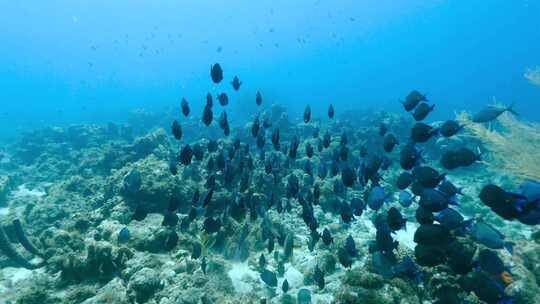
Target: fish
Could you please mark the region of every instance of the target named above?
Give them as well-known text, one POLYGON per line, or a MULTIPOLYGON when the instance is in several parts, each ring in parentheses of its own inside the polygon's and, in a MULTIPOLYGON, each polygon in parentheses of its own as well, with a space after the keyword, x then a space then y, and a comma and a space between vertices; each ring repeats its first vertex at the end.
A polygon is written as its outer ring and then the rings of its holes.
POLYGON ((206 98, 206 104, 205 106, 211 109, 213 106, 213 98, 211 94, 212 93, 207 93, 206 98))
POLYGON ((343 221, 348 224, 349 223, 351 222, 354 217, 352 207, 346 202, 342 202, 340 205, 340 214, 343 221))
POLYGON ((204 272, 202 273, 206 275, 207 262, 206 257, 207 256, 203 256, 201 263, 201 271, 204 272))
POLYGON ((447 258, 445 248, 441 246, 435 245, 431 245, 417 244, 414 249, 415 259, 419 266, 432 267, 443 264, 447 258))
POLYGON ((414 242, 421 245, 426 245, 443 247, 448 245, 452 241, 452 237, 449 230, 445 227, 439 224, 422 224, 417 229, 414 234, 414 242))
POLYGON ((251 127, 251 133, 252 137, 257 138, 258 134, 259 134, 260 126, 260 122, 259 115, 257 115, 254 120, 251 127))
POLYGON ((414 144, 408 144, 404 146, 400 152, 400 165, 402 169, 406 170, 410 170, 414 167, 419 164, 422 159, 421 151, 417 150, 414 144))
POLYGON ((436 129, 429 125, 421 122, 418 122, 412 127, 411 132, 411 140, 416 143, 423 143, 427 142, 430 138, 438 133, 438 129, 436 129))
POLYGON ((351 166, 346 165, 342 168, 341 175, 341 179, 344 185, 349 188, 353 186, 355 181, 357 178, 355 170, 350 167, 351 166))
POLYGON ((378 130, 379 136, 381 136, 382 137, 386 135, 388 131, 388 128, 386 124, 382 123, 379 124, 379 128, 378 130))
POLYGON ((376 210, 375 211, 380 209, 384 203, 386 199, 386 195, 384 190, 383 188, 379 186, 374 186, 369 192, 367 199, 367 206, 369 206, 372 210, 376 210))
POLYGON ((453 230, 462 227, 464 224, 464 217, 457 211, 451 208, 446 208, 438 213, 435 217, 434 219, 440 224, 450 230, 453 230))
POLYGON ((476 242, 481 244, 491 249, 506 249, 509 253, 513 254, 513 249, 514 243, 505 241, 505 236, 499 231, 497 229, 481 220, 476 220, 467 228, 467 232, 476 242))
POLYGON ((402 101, 403 106, 406 111, 409 112, 415 108, 421 101, 427 101, 426 96, 421 94, 421 93, 416 90, 412 90, 406 97, 405 101, 402 101))
POLYGON ((309 142, 305 144, 306 154, 306 155, 308 158, 312 158, 314 154, 314 150, 312 145, 309 142))
POLYGON ((261 280, 268 286, 273 288, 277 286, 277 275, 273 272, 267 269, 265 269, 261 272, 260 276, 261 280))
POLYGON ((170 158, 169 156, 169 172, 174 176, 178 174, 177 161, 173 154, 170 158))
POLYGON ((193 243, 192 253, 191 255, 191 259, 197 259, 201 256, 202 252, 202 247, 200 243, 196 241, 196 242, 193 243))
POLYGON ((396 181, 396 187, 401 190, 403 190, 407 188, 412 184, 414 180, 414 176, 410 173, 406 171, 404 172, 402 172, 398 177, 396 181))
POLYGON ((227 136, 230 134, 230 127, 229 125, 226 111, 223 111, 220 116, 218 122, 220 128, 224 131, 224 135, 227 136))
POLYGON ((217 97, 218 100, 221 106, 225 106, 228 105, 229 101, 228 95, 225 93, 220 93, 217 97))
POLYGON ((512 105, 506 107, 490 106, 486 107, 473 115, 472 117, 472 121, 476 123, 484 123, 492 121, 496 119, 505 112, 509 112, 517 116, 519 114, 513 110, 514 104, 510 104, 512 105))
POLYGON ((400 277, 404 278, 413 279, 417 284, 421 282, 423 276, 420 270, 414 262, 410 256, 405 256, 402 261, 391 267, 392 277, 400 277))
POLYGON ((211 108, 208 105, 204 107, 204 108, 202 116, 202 119, 201 119, 204 124, 204 125, 208 126, 212 123, 213 117, 213 112, 211 108))
POLYGON ((130 240, 131 236, 129 229, 127 227, 123 227, 119 232, 117 238, 117 240, 118 244, 122 244, 126 243, 130 240))
POLYGON ((329 119, 333 119, 335 114, 335 112, 334 108, 332 104, 330 104, 328 108, 327 114, 329 119))
POLYGON ((443 123, 439 129, 439 133, 444 137, 448 138, 453 136, 457 134, 460 130, 461 130, 466 126, 460 124, 454 120, 448 120, 443 123))
POLYGON ((266 267, 267 263, 266 259, 264 255, 264 254, 261 253, 261 256, 260 254, 258 262, 259 268, 264 269, 266 267))
POLYGON ((262 96, 260 92, 258 91, 256 94, 256 100, 255 98, 256 104, 257 106, 261 106, 262 104, 262 96))
POLYGON ((188 117, 190 113, 190 109, 188 101, 184 98, 182 98, 181 105, 181 111, 185 117, 188 117))
POLYGON ((325 280, 324 276, 325 276, 324 272, 316 265, 314 270, 313 279, 316 282, 319 289, 324 289, 325 285, 325 280))
POLYGON ((209 140, 207 146, 208 152, 212 153, 217 151, 218 147, 218 142, 215 140, 209 140))
POLYGON ((328 148, 330 146, 331 142, 331 136, 329 132, 327 130, 323 135, 323 137, 322 144, 324 148, 328 148))
POLYGON ((179 238, 178 234, 174 231, 170 231, 166 236, 165 242, 165 246, 164 246, 166 251, 169 251, 173 249, 177 246, 179 238))
POLYGON ((474 293, 478 299, 486 303, 507 304, 513 304, 513 299, 505 293, 504 289, 498 281, 493 278, 489 274, 479 271, 481 272, 473 272, 471 276, 465 277, 461 285, 463 285, 463 289, 474 292, 474 293))
POLYGON ((432 212, 425 208, 421 206, 419 206, 415 212, 415 218, 418 223, 422 225, 425 224, 431 224, 434 222, 435 218, 432 212))
POLYGON ((457 195, 458 194, 463 195, 462 190, 462 189, 457 187, 451 182, 447 180, 443 180, 437 187, 437 191, 438 190, 445 194, 449 197, 453 197, 457 195))
POLYGON ((201 145, 202 144, 197 143, 193 145, 192 148, 194 158, 198 161, 202 161, 204 156, 204 151, 201 145))
POLYGON ((383 147, 384 151, 388 153, 392 152, 395 146, 399 143, 396 137, 391 133, 389 133, 385 135, 383 139, 383 147))
POLYGON ((445 194, 438 190, 429 188, 424 188, 420 195, 419 205, 428 210, 432 212, 439 212, 447 208, 450 203, 449 198, 445 194))
POLYGON ((467 167, 472 165, 476 162, 481 160, 481 153, 478 154, 466 147, 457 148, 449 149, 443 152, 440 159, 440 163, 445 169, 450 170, 456 169, 460 167, 467 167))
POLYGON ((186 144, 181 150, 177 157, 177 160, 182 164, 185 166, 190 165, 193 157, 193 151, 190 146, 189 144, 186 144))
POLYGON ((338 260, 343 267, 347 268, 351 268, 353 262, 347 251, 344 248, 340 247, 337 252, 338 260))
POLYGON ((407 230, 406 229, 406 221, 403 217, 402 215, 397 208, 393 207, 391 207, 387 212, 387 218, 386 216, 387 223, 389 227, 392 231, 397 231, 403 229, 407 230))
POLYGON ((428 188, 433 188, 437 187, 444 178, 445 178, 446 174, 439 174, 439 172, 431 167, 427 166, 418 166, 412 169, 412 174, 416 182, 420 183, 423 187, 428 188))
POLYGON ((413 196, 409 192, 405 191, 400 191, 398 201, 401 206, 406 208, 412 205, 413 200, 413 196))
POLYGON ((307 105, 304 111, 304 113, 303 117, 304 123, 309 123, 311 118, 311 107, 308 105, 307 105))
POLYGON ((234 90, 237 91, 239 90, 241 85, 242 85, 242 83, 237 76, 234 76, 232 83, 231 81, 231 85, 232 85, 234 90))
POLYGON ((286 293, 288 292, 289 288, 289 284, 287 280, 288 279, 284 279, 282 285, 282 289, 283 293, 287 294, 286 293))
POLYGON ((176 213, 174 212, 168 211, 164 213, 163 221, 162 222, 162 226, 175 227, 178 223, 179 219, 176 213))
POLYGON ((219 63, 214 63, 216 64, 211 65, 211 68, 210 73, 212 81, 216 84, 220 83, 223 79, 223 71, 219 63))
POLYGON ((433 110, 435 106, 434 104, 430 106, 425 102, 423 102, 416 106, 416 108, 414 110, 413 114, 412 114, 414 119, 417 121, 421 121, 425 119, 430 112, 433 111, 433 110))
POLYGON ((333 244, 333 237, 331 235, 330 230, 329 232, 328 228, 324 228, 322 235, 322 239, 324 244, 327 246, 329 246, 332 242, 333 244))
POLYGON ((203 224, 203 227, 206 232, 210 234, 211 234, 215 233, 219 231, 221 226, 221 221, 219 218, 215 219, 213 217, 210 217, 206 218, 203 224))
POLYGON ((349 234, 346 239, 345 242, 344 248, 348 254, 349 256, 354 257, 358 256, 358 250, 357 250, 355 242, 352 236, 349 234))
POLYGON ((383 252, 381 253, 391 254, 393 250, 398 247, 398 241, 394 240, 391 234, 391 231, 385 221, 384 225, 379 225, 377 226, 375 242, 376 246, 376 251, 383 252))

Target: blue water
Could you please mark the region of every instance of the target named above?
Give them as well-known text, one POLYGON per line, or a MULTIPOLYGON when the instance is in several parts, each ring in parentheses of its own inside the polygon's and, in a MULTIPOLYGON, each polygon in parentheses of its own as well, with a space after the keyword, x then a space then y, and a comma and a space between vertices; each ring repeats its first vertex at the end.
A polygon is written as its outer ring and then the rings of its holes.
POLYGON ((491 102, 494 95, 502 103, 517 102, 516 109, 524 119, 540 120, 540 88, 530 85, 523 76, 526 69, 540 64, 540 1, 513 0, 423 1, 386 0, 368 1, 352 0, 330 1, 285 0, 243 1, 118 1, 3 1, 0 5, 0 125, 3 136, 45 125, 91 122, 122 121, 131 109, 144 108, 152 111, 178 105, 182 96, 187 97, 198 116, 207 92, 232 91, 229 85, 214 86, 209 79, 209 65, 217 61, 223 66, 227 83, 237 74, 244 83, 239 93, 231 95, 231 116, 238 121, 244 114, 255 112, 254 95, 260 89, 266 101, 284 103, 294 114, 310 103, 316 115, 333 102, 338 112, 348 108, 371 108, 401 111, 398 99, 414 88, 426 93, 438 108, 431 119, 447 118, 462 109, 474 111, 491 102))

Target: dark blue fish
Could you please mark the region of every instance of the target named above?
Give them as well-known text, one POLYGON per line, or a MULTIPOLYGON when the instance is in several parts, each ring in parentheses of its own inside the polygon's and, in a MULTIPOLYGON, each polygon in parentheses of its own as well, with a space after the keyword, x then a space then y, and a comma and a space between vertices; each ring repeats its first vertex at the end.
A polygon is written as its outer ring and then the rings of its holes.
POLYGON ((489 106, 485 108, 473 115, 472 120, 473 122, 478 123, 484 123, 489 122, 496 119, 502 114, 507 111, 515 115, 519 115, 513 109, 514 104, 509 105, 511 106, 505 107, 489 106))

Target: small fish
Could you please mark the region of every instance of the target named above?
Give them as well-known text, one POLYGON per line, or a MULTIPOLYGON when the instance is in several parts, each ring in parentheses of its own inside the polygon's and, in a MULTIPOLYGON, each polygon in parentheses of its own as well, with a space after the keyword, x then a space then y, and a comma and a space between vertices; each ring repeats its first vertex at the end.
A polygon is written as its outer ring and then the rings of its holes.
POLYGON ((383 188, 379 186, 375 186, 369 191, 367 199, 367 204, 371 209, 376 211, 380 209, 384 203, 385 199, 386 201, 386 196, 385 192, 383 188))
POLYGON ((228 95, 225 93, 220 93, 217 97, 218 100, 221 106, 225 106, 228 105, 229 101, 228 95))
POLYGON ((333 119, 335 114, 334 108, 332 104, 330 104, 328 108, 327 114, 329 118, 329 119, 333 119))
POLYGON ((416 211, 415 214, 415 218, 418 223, 422 225, 425 224, 432 224, 434 221, 434 216, 432 212, 421 206, 419 206, 416 211))
POLYGON ((206 98, 206 107, 209 107, 211 109, 213 106, 213 98, 211 94, 209 93, 207 93, 206 98))
POLYGON ((502 233, 492 226, 480 220, 476 220, 478 221, 473 222, 469 228, 468 227, 468 232, 473 239, 477 242, 491 249, 501 249, 505 248, 509 253, 513 254, 513 243, 505 241, 505 237, 502 233))
POLYGON ((445 121, 439 129, 439 133, 444 137, 451 137, 457 134, 460 130, 464 128, 464 125, 460 125, 459 123, 454 120, 447 120, 449 121, 445 121))
POLYGON ((502 114, 507 111, 515 115, 519 115, 513 109, 514 104, 511 104, 511 105, 507 107, 503 107, 489 106, 485 108, 473 115, 472 120, 473 122, 478 123, 484 123, 492 121, 496 119, 502 114))
POLYGON ((345 241, 345 245, 344 247, 347 252, 351 257, 355 257, 358 255, 358 251, 356 247, 355 242, 352 236, 349 234, 346 239, 345 241))
POLYGON ((276 287, 277 285, 277 277, 275 273, 267 269, 264 269, 260 275, 261 280, 267 285, 270 287, 276 287))
POLYGON ((316 282, 319 288, 320 289, 324 289, 325 285, 325 280, 324 275, 325 275, 323 271, 316 265, 313 276, 314 281, 316 282))
POLYGON ((118 234, 117 241, 119 244, 123 244, 128 242, 130 240, 131 236, 129 229, 127 227, 123 227, 119 232, 118 234))
POLYGON ((213 117, 213 112, 210 106, 205 106, 203 112, 202 118, 202 122, 207 126, 208 126, 212 123, 213 117))
POLYGON ((256 104, 257 106, 261 106, 262 102, 262 96, 260 92, 258 91, 256 95, 256 100, 255 98, 256 104))
POLYGON ((237 91, 239 90, 242 83, 237 76, 234 76, 233 81, 231 83, 233 87, 234 90, 237 91))
POLYGON ((379 126, 379 134, 381 137, 386 135, 386 134, 388 130, 388 126, 387 128, 386 124, 382 123, 379 126))
POLYGON ((405 100, 405 101, 400 102, 403 104, 404 108, 407 112, 409 112, 415 108, 421 101, 427 101, 426 96, 422 94, 415 90, 412 90, 407 96, 405 100))
POLYGON ((355 181, 357 178, 355 170, 350 167, 351 166, 345 165, 347 166, 344 166, 341 172, 341 179, 344 185, 349 188, 353 186, 355 181))
POLYGON ((421 192, 420 196, 419 205, 428 210, 432 212, 439 212, 447 208, 450 203, 449 198, 445 194, 438 190, 429 188, 424 188, 421 192))
POLYGON ((193 151, 190 146, 189 144, 186 144, 181 150, 177 157, 177 160, 182 164, 185 166, 191 164, 192 159, 193 155, 193 151))
POLYGON ((203 228, 204 228, 206 232, 210 234, 218 232, 221 226, 221 221, 219 218, 215 219, 213 217, 209 217, 207 218, 206 218, 203 224, 203 228))
POLYGON ((407 207, 411 206, 411 205, 413 201, 413 195, 406 191, 400 191, 399 194, 399 204, 403 207, 407 208, 407 207))
POLYGON ((440 212, 435 216, 435 220, 441 224, 443 226, 450 230, 453 230, 462 226, 464 222, 464 217, 457 211, 451 208, 446 208, 440 212))
POLYGON ((347 268, 351 268, 353 262, 347 251, 343 248, 339 247, 338 250, 337 254, 338 256, 338 260, 343 267, 347 268))
POLYGON ((163 221, 162 222, 162 226, 175 227, 177 224, 179 220, 179 219, 176 213, 174 212, 168 211, 164 213, 163 221))
POLYGON ((327 246, 329 246, 332 242, 333 244, 333 237, 332 237, 328 228, 324 228, 322 236, 323 243, 327 246))
POLYGON ((399 143, 397 139, 393 134, 389 133, 385 135, 383 141, 383 149, 387 152, 389 153, 393 151, 394 147, 399 143))
POLYGON ((172 132, 173 135, 175 139, 180 140, 182 137, 182 129, 180 125, 177 120, 174 120, 171 128, 172 132))
POLYGON ((418 105, 417 106, 412 114, 414 119, 417 121, 421 121, 425 119, 430 112, 434 110, 435 105, 433 105, 429 106, 426 102, 423 102, 418 105))
POLYGON ((201 256, 202 252, 202 247, 200 243, 198 242, 194 242, 191 257, 191 259, 197 259, 201 256))
POLYGON ((396 187, 401 190, 403 190, 407 188, 411 185, 414 180, 414 178, 412 174, 406 171, 401 173, 396 181, 396 187))
POLYGON ((421 224, 415 232, 414 237, 414 242, 418 244, 433 246, 444 246, 448 245, 451 241, 452 237, 449 230, 445 227, 439 224, 421 224))
POLYGON ((408 144, 404 146, 400 152, 400 164, 403 170, 410 170, 417 165, 418 165, 422 158, 421 152, 417 149, 416 148, 414 144, 408 144))
POLYGON ((206 275, 207 262, 206 257, 205 255, 202 259, 201 264, 201 269, 203 273, 204 274, 206 275))
POLYGON ((420 183, 423 187, 430 188, 434 188, 438 186, 441 181, 445 178, 446 174, 439 174, 439 172, 431 167, 427 166, 419 166, 412 169, 412 174, 416 182, 420 183))
POLYGON ((282 289, 283 293, 287 293, 289 289, 289 284, 287 280, 288 279, 284 279, 283 283, 282 284, 282 289))
POLYGON ((470 166, 476 162, 481 160, 481 153, 478 154, 466 147, 459 148, 455 148, 444 151, 441 157, 440 162, 443 167, 448 170, 452 170, 461 167, 466 167, 470 166))
POLYGON ((406 221, 401 214, 397 208, 393 207, 392 207, 388 210, 387 215, 387 221, 389 228, 393 231, 397 231, 401 229, 406 229, 406 221))
POLYGON ((309 123, 311 118, 311 109, 309 105, 307 105, 305 109, 303 118, 304 122, 305 123, 309 123))
POLYGON ((215 63, 214 65, 211 65, 211 68, 210 73, 212 81, 217 84, 223 80, 223 71, 219 63, 215 63))
POLYGON ((412 127, 411 132, 411 138, 413 142, 418 143, 422 143, 427 142, 430 138, 436 134, 437 134, 438 130, 429 125, 419 122, 412 127))

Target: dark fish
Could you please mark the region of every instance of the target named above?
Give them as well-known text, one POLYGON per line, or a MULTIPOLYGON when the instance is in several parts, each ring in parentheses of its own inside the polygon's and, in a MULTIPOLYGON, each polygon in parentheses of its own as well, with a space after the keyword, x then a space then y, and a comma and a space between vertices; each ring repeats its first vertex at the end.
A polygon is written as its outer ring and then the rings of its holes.
POLYGON ((279 151, 280 149, 280 133, 279 128, 275 128, 272 133, 271 139, 272 143, 273 146, 276 151, 279 151))
POLYGON ((209 140, 207 147, 208 151, 209 152, 211 153, 217 151, 218 147, 218 142, 215 140, 209 140))
POLYGON ((398 242, 393 239, 391 235, 391 231, 385 222, 386 225, 382 225, 377 227, 376 234, 375 242, 377 249, 376 251, 379 251, 383 253, 390 253, 395 249, 398 247, 398 242))
POLYGON ((439 224, 424 224, 419 226, 414 235, 414 242, 418 244, 424 245, 437 246, 445 246, 449 244, 452 239, 450 232, 447 228, 439 224))
POLYGON ((192 159, 193 155, 193 152, 189 144, 186 144, 181 150, 177 157, 177 160, 182 164, 186 166, 190 164, 191 164, 192 159))
POLYGON ((356 198, 351 199, 351 204, 350 204, 353 211, 353 214, 356 216, 361 216, 363 212, 363 211, 366 207, 366 206, 365 202, 361 199, 356 197, 356 198))
POLYGON ((193 154, 193 155, 197 161, 202 161, 204 156, 204 151, 201 145, 202 144, 197 143, 195 144, 194 144, 192 148, 193 154))
POLYGON ((481 160, 481 154, 477 154, 468 148, 464 147, 461 148, 457 148, 444 151, 441 157, 440 162, 442 166, 446 169, 451 170, 461 167, 467 167, 473 165, 477 161, 481 160))
POLYGON ((342 202, 340 206, 340 214, 343 221, 348 224, 349 223, 351 222, 354 217, 353 214, 353 210, 350 205, 346 202, 342 202))
POLYGON ((214 188, 210 188, 203 199, 202 206, 202 207, 206 208, 210 203, 212 199, 214 192, 214 188))
POLYGON ((419 206, 416 211, 415 213, 415 217, 417 222, 422 225, 425 224, 431 224, 433 223, 435 218, 434 217, 433 213, 427 209, 422 207, 423 206, 419 206))
POLYGON ((204 228, 206 232, 210 234, 218 232, 221 226, 221 221, 219 218, 215 219, 213 217, 209 217, 207 218, 206 218, 203 224, 203 228, 204 228))
POLYGON ((178 174, 177 161, 173 154, 169 159, 169 170, 172 175, 176 175, 178 174))
POLYGON ((237 76, 234 76, 233 81, 231 83, 235 91, 238 91, 239 90, 242 83, 237 76))
POLYGON ((401 277, 406 278, 413 279, 417 284, 421 282, 422 277, 422 273, 414 262, 410 256, 406 256, 401 262, 391 267, 392 272, 394 277, 401 277))
POLYGON ((346 238, 344 247, 349 256, 354 257, 355 257, 358 255, 358 251, 356 247, 355 242, 352 236, 349 234, 346 238))
POLYGON ((444 122, 440 128, 439 129, 439 133, 444 137, 449 137, 453 136, 459 132, 460 130, 464 128, 464 126, 463 125, 459 125, 457 121, 451 120, 447 120, 449 121, 444 122))
POLYGON ((324 148, 328 148, 330 146, 331 140, 331 136, 329 132, 327 130, 323 136, 323 140, 322 143, 324 148))
POLYGON ((396 182, 396 187, 401 190, 403 190, 410 186, 414 180, 414 178, 412 174, 406 171, 400 174, 396 182))
POLYGON ((437 129, 435 129, 431 126, 424 123, 418 122, 412 127, 411 132, 411 138, 413 142, 418 143, 423 143, 428 141, 431 137, 437 133, 437 129))
POLYGON ((210 106, 205 106, 203 112, 202 118, 202 122, 207 126, 209 126, 211 123, 213 119, 213 112, 210 106))
POLYGON ((484 271, 492 275, 499 276, 502 272, 507 271, 503 261, 499 257, 496 252, 488 249, 484 249, 479 251, 478 258, 478 266, 484 271))
POLYGON ((397 231, 403 228, 404 230, 406 227, 406 221, 401 214, 397 208, 393 207, 392 207, 388 210, 386 219, 389 227, 392 231, 397 231))
POLYGON ((165 241, 165 250, 168 251, 172 250, 173 249, 177 246, 179 238, 178 234, 174 231, 170 231, 167 235, 165 241))
POLYGON ((397 139, 393 134, 389 133, 387 134, 386 134, 383 140, 383 147, 386 153, 387 152, 392 152, 395 146, 396 145, 398 144, 398 140, 397 139))
POLYGON ((275 273, 266 269, 264 269, 261 274, 260 277, 263 282, 267 285, 271 287, 276 287, 277 285, 277 277, 275 273))
POLYGON ((339 247, 337 252, 338 260, 342 266, 346 268, 350 268, 351 267, 353 262, 347 251, 343 248, 339 247))
POLYGON ((129 241, 131 237, 129 229, 127 227, 123 227, 119 232, 118 234, 117 241, 120 245, 129 241))
POLYGON ((182 137, 182 130, 180 125, 177 120, 174 120, 171 129, 172 129, 172 133, 175 139, 180 140, 182 137))
POLYGON ((435 189, 425 188, 420 195, 419 205, 428 210, 432 212, 439 212, 447 208, 450 202, 448 197, 443 193, 435 189))
POLYGON ((435 216, 435 220, 438 222, 443 226, 450 230, 453 230, 462 226, 464 222, 464 218, 463 217, 460 213, 455 210, 451 208, 446 208, 440 212, 435 216))
POLYGON ((307 157, 310 158, 314 155, 314 150, 312 145, 308 142, 305 146, 306 152, 307 157))
POLYGON ((297 155, 297 151, 299 146, 299 140, 297 136, 295 135, 292 140, 291 142, 291 146, 290 146, 288 155, 291 159, 295 159, 297 155))
POLYGON ((257 115, 254 120, 252 124, 251 131, 252 137, 257 138, 258 134, 259 134, 260 126, 260 122, 259 115, 257 115))
POLYGON ((194 242, 191 257, 191 259, 197 259, 201 256, 202 252, 202 247, 200 243, 198 242, 194 242))
POLYGON ((444 263, 446 259, 446 252, 444 247, 436 245, 429 245, 417 244, 414 250, 415 256, 416 262, 417 260, 418 265, 428 267, 433 267, 444 263))
POLYGON ((350 167, 351 166, 345 165, 342 170, 341 173, 341 179, 343 183, 345 186, 350 188, 351 187, 354 185, 354 182, 357 178, 355 170, 350 167))
POLYGON ((206 107, 209 107, 211 109, 213 106, 213 98, 211 94, 209 93, 207 93, 206 98, 206 107))
POLYGON ((462 190, 459 188, 458 188, 448 180, 444 180, 438 185, 437 189, 445 194, 449 197, 453 197, 458 194, 462 194, 462 190))
POLYGON ((307 105, 305 109, 303 117, 304 123, 309 123, 309 122, 311 118, 311 109, 309 105, 307 105))
POLYGON ((333 237, 332 237, 328 228, 324 228, 322 235, 322 239, 324 244, 327 246, 329 246, 332 242, 333 244, 333 237))
POLYGON ((464 283, 461 284, 464 285, 464 289, 474 292, 474 293, 478 299, 486 303, 507 304, 511 304, 514 302, 512 298, 506 294, 505 295, 504 287, 501 286, 500 280, 496 280, 490 275, 483 272, 479 271, 473 273, 471 277, 465 277, 464 283))
POLYGON ((181 105, 181 110, 184 116, 187 117, 189 116, 190 112, 190 108, 188 102, 185 98, 182 98, 181 105))
POLYGON ((262 149, 264 146, 266 141, 264 129, 260 131, 259 132, 256 139, 256 144, 259 149, 262 149))
POLYGON ((375 211, 380 209, 384 203, 385 199, 386 201, 386 196, 385 192, 383 188, 379 186, 375 186, 369 191, 367 201, 367 205, 371 208, 369 209, 375 210, 375 211))
POLYGON ((201 264, 201 269, 203 273, 204 274, 206 275, 207 262, 206 257, 205 255, 202 259, 201 264))
POLYGON ((228 105, 229 101, 229 99, 226 93, 220 93, 217 97, 218 100, 221 106, 224 106, 228 105))
POLYGON ((426 96, 422 94, 415 90, 412 90, 407 96, 404 102, 403 100, 402 103, 405 110, 408 112, 412 110, 422 101, 427 101, 426 96))
POLYGON ((288 279, 284 279, 283 283, 282 284, 282 289, 283 293, 287 293, 289 289, 289 284, 287 280, 288 279))
POLYGON ((430 112, 434 110, 435 105, 429 106, 426 102, 422 102, 416 107, 412 115, 413 115, 413 118, 417 121, 421 121, 425 119, 430 112))
POLYGON ((317 173, 320 179, 325 179, 328 173, 328 169, 325 163, 321 161, 317 169, 317 173))
POLYGON ((478 123, 484 123, 489 122, 496 119, 502 114, 507 111, 515 115, 518 115, 513 109, 514 104, 511 104, 511 105, 507 107, 503 107, 489 106, 480 111, 473 115, 472 120, 473 122, 478 123))
POLYGON ((162 226, 175 227, 178 223, 179 219, 176 213, 175 212, 167 211, 164 214, 163 220, 162 222, 162 226))
POLYGON ((210 74, 213 82, 217 84, 223 80, 223 71, 219 63, 215 63, 215 64, 211 66, 211 69, 210 74))
POLYGON ((319 288, 320 289, 324 289, 325 285, 325 280, 324 275, 325 275, 323 271, 316 265, 313 276, 313 279, 317 284, 319 288))
POLYGON ((258 91, 256 95, 256 99, 255 99, 257 107, 258 105, 259 107, 262 103, 262 96, 260 92, 258 91))
POLYGON ((223 130, 225 135, 228 136, 230 133, 230 127, 228 121, 227 113, 224 111, 223 111, 220 116, 218 121, 219 127, 223 130))
POLYGON ((332 104, 330 104, 328 110, 327 114, 330 119, 333 119, 335 114, 334 108, 332 104))
POLYGON ((439 174, 438 171, 428 166, 419 166, 412 169, 412 174, 415 180, 420 183, 423 187, 430 188, 434 188, 445 178, 445 174, 439 174))
POLYGON ((400 152, 400 164, 403 170, 410 170, 420 162, 422 158, 421 155, 421 151, 417 150, 414 144, 408 144, 404 146, 400 152))
POLYGON ((261 253, 261 256, 260 254, 258 262, 259 268, 264 269, 266 267, 267 263, 266 259, 264 255, 264 254, 261 253))

